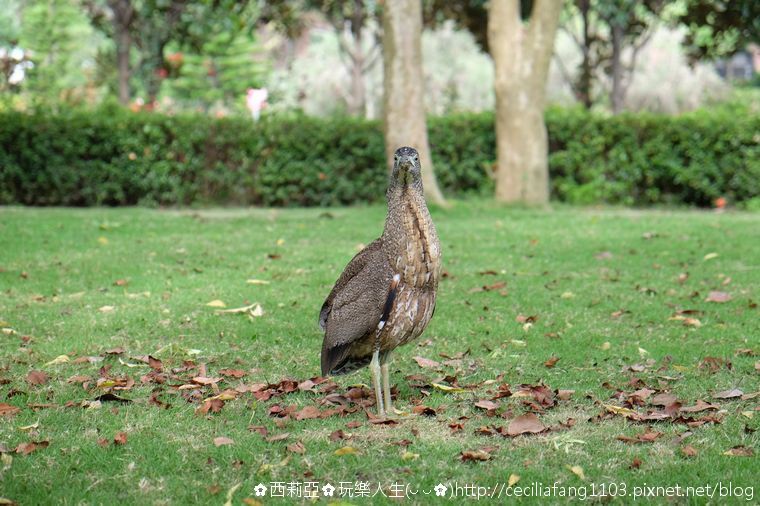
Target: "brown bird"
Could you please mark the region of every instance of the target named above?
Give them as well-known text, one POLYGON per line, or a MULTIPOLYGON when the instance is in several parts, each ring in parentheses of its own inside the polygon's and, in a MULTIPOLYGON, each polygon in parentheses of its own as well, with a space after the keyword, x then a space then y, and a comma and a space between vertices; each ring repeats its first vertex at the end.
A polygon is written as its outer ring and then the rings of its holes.
POLYGON ((421 334, 433 316, 441 267, 439 240, 424 199, 419 156, 415 149, 403 146, 395 152, 393 169, 387 193, 388 211, 382 236, 363 249, 349 262, 322 306, 318 322, 325 332, 321 355, 322 375, 348 373, 369 365, 380 417, 393 411, 390 392, 389 365, 390 354, 397 347, 413 340, 421 334))

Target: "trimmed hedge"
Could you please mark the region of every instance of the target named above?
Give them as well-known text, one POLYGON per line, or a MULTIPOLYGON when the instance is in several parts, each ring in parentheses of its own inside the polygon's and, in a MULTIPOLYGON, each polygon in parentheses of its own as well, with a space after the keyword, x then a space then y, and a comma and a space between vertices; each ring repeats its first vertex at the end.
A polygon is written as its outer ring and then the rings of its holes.
MULTIPOLYGON (((386 178, 382 132, 379 122, 348 118, 270 118, 254 125, 248 118, 214 118, 188 115, 170 116, 112 108, 93 111, 70 111, 60 114, 0 112, 0 204, 55 205, 136 205, 240 204, 274 206, 335 205, 377 201, 384 197, 386 178)), ((553 198, 580 204, 605 203, 635 205, 671 203, 707 206, 720 195, 735 203, 760 196, 760 118, 730 116, 702 111, 678 117, 651 115, 625 115, 609 118, 574 109, 551 109, 546 113, 550 145, 550 167, 553 198)), ((438 181, 448 195, 491 194, 493 187, 492 173, 495 158, 493 116, 487 113, 453 115, 429 120, 430 138, 438 181)))

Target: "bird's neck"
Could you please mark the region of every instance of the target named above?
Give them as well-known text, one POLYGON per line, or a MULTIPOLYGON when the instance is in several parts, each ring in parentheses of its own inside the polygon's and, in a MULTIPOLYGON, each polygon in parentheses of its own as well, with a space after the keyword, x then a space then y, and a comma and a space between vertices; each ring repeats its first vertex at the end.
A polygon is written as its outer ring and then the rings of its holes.
POLYGON ((388 190, 388 211, 383 238, 388 259, 395 272, 401 275, 406 282, 418 286, 429 284, 437 285, 440 260, 440 248, 437 233, 426 205, 421 186, 409 185, 399 185, 388 190), (429 276, 424 275, 429 272, 429 276))

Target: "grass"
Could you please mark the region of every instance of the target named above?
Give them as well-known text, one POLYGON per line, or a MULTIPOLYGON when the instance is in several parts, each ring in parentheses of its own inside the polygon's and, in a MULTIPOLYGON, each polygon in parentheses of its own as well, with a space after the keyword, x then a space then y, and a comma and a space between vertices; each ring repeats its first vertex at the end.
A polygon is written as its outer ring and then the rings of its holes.
MULTIPOLYGON (((558 483, 590 494, 613 482, 630 497, 635 487, 729 485, 751 488, 760 474, 758 451, 758 399, 713 399, 713 393, 739 387, 745 394, 760 391, 757 289, 760 284, 760 214, 560 208, 550 211, 508 209, 482 203, 457 203, 452 209, 432 211, 443 245, 445 270, 436 315, 421 339, 397 352, 393 368, 401 408, 421 403, 436 410, 436 416, 414 416, 393 426, 370 424, 363 412, 320 419, 277 419, 266 414, 272 405, 316 406, 324 394, 299 392, 261 402, 245 392, 217 413, 195 414, 200 399, 213 395, 211 387, 200 387, 195 402, 188 402, 174 386, 190 380, 144 383, 139 379, 151 369, 138 358, 150 354, 162 360, 165 369, 181 367, 183 359, 206 365, 208 376, 218 377, 220 368, 247 370, 243 379, 226 377, 220 388, 318 376, 321 335, 316 323, 319 307, 342 268, 362 243, 367 244, 381 232, 384 207, 294 210, 0 209, 0 352, 0 401, 22 409, 16 415, 0 416, 0 445, 7 452, 28 441, 49 441, 49 446, 26 455, 5 452, 0 466, 0 496, 23 504, 62 503, 181 504, 253 501, 258 482, 367 482, 391 495, 393 482, 421 491, 410 502, 431 503, 424 493, 440 482, 495 487, 518 475, 517 486, 558 483), (644 384, 653 390, 671 392, 687 406, 699 399, 719 404, 719 410, 691 415, 716 415, 721 421, 692 428, 668 421, 648 425, 665 434, 650 443, 628 444, 615 438, 640 434, 649 426, 613 414, 598 420, 604 404, 622 406, 621 399, 644 384), (473 406, 479 400, 492 398, 498 385, 540 384, 576 392, 538 416, 547 426, 575 418, 572 428, 513 438, 477 435, 479 426, 502 426, 527 409, 521 397, 500 398, 495 417, 473 406), (107 390, 94 385, 101 366, 110 365, 109 375, 134 377, 135 386, 115 393, 134 402, 80 407, 107 390), (264 315, 218 314, 205 304, 217 298, 232 308, 260 302, 264 315), (413 359, 414 355, 437 360, 470 350, 458 365, 422 369, 413 359), (454 374, 460 385, 480 384, 472 390, 446 393, 428 385, 454 374), (461 462, 460 452, 487 448, 490 461, 461 462), (698 328, 670 318, 682 308, 700 311, 683 316, 700 320, 698 328), (269 435, 290 433, 283 441, 268 442, 250 426, 265 425, 269 435), (25 379, 31 370, 46 372, 50 381, 35 386, 25 379), (733 297, 726 303, 704 301, 711 290, 727 292, 733 297), (724 454, 736 445, 755 450, 754 458, 724 454), (147 402, 154 389, 170 407, 164 410, 147 402), (89 389, 67 379, 76 375, 90 376, 89 389), (714 369, 699 366, 707 356, 722 359, 714 369), (340 428, 352 438, 332 441, 328 435, 340 428), (216 447, 214 437, 230 437, 235 444, 216 447), (515 321, 518 315, 537 317, 532 326, 515 321), (111 443, 118 432, 127 433, 125 445, 111 443), (300 441, 306 449, 302 455, 286 447, 300 441), (502 282, 507 286, 484 291, 472 290, 502 282), (453 434, 448 425, 459 421, 465 428, 453 434), (694 433, 680 443, 672 441, 687 430, 694 433), (697 451, 691 458, 681 451, 688 444, 697 451), (355 454, 335 455, 343 447, 355 448, 355 454), (560 359, 552 369, 543 364, 553 356, 560 359), (73 361, 88 356, 99 357, 95 363, 73 361), (247 284, 251 278, 269 281, 268 285, 247 284), (69 362, 49 364, 65 353, 69 362), (122 346, 122 355, 103 353, 122 346)), ((370 381, 367 370, 335 379, 341 388, 370 381)), ((706 498, 680 498, 676 502, 704 503, 706 498)), ((178 373, 188 379, 199 372, 178 373)))

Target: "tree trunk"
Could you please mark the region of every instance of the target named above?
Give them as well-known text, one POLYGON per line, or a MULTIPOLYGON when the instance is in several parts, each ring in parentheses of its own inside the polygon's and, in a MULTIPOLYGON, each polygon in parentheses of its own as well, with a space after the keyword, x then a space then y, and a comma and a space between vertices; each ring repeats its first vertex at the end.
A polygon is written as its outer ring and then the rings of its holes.
POLYGON ((118 88, 118 94, 120 103, 124 105, 128 104, 131 98, 130 83, 131 72, 130 69, 130 56, 132 41, 130 29, 134 19, 134 8, 131 3, 131 0, 109 0, 108 4, 113 16, 112 22, 116 47, 118 88))
POLYGON ((582 40, 583 44, 582 51, 582 59, 578 82, 579 99, 586 109, 590 109, 593 105, 592 96, 592 80, 593 76, 591 64, 591 40, 589 22, 590 0, 582 0, 578 2, 581 13, 581 19, 583 27, 582 40))
POLYGON ((394 151, 398 148, 404 146, 414 147, 419 152, 422 166, 422 177, 425 195, 429 203, 446 204, 438 185, 434 173, 426 125, 421 43, 422 11, 420 0, 386 0, 383 11, 384 106, 384 127, 386 156, 389 172, 392 167, 394 151))
POLYGON ((611 105, 613 114, 617 114, 622 111, 624 98, 624 89, 623 85, 624 71, 622 59, 622 49, 624 33, 623 27, 618 24, 612 23, 611 28, 612 56, 611 54, 612 76, 612 82, 611 105))
POLYGON ((366 90, 364 84, 364 47, 362 44, 363 30, 367 17, 364 11, 364 0, 354 0, 354 10, 351 19, 351 37, 353 45, 352 51, 349 55, 349 59, 351 63, 351 102, 348 106, 348 112, 353 116, 363 116, 366 100, 366 90))
POLYGON ((520 19, 520 0, 491 0, 489 12, 488 33, 489 46, 494 63, 495 73, 497 164, 496 177, 496 201, 512 203, 545 204, 549 199, 548 153, 547 133, 544 120, 545 88, 562 2, 554 0, 534 0, 529 23, 525 25, 520 19))
POLYGON ((121 27, 115 27, 117 31, 116 36, 116 51, 117 61, 118 83, 118 94, 120 103, 124 105, 128 105, 131 97, 129 81, 130 79, 130 70, 129 61, 130 57, 131 37, 128 30, 121 27))

